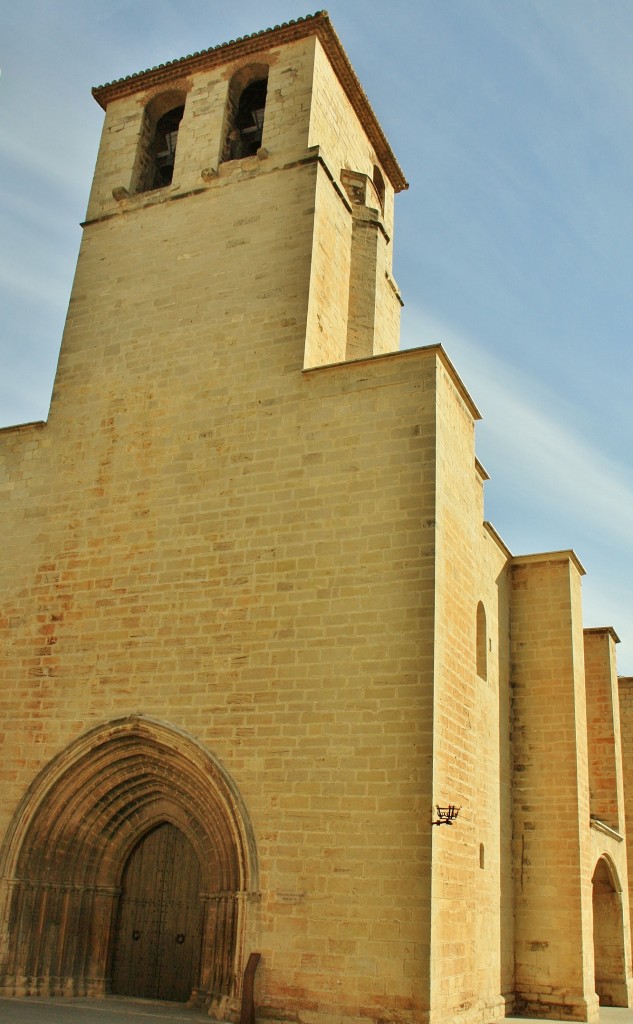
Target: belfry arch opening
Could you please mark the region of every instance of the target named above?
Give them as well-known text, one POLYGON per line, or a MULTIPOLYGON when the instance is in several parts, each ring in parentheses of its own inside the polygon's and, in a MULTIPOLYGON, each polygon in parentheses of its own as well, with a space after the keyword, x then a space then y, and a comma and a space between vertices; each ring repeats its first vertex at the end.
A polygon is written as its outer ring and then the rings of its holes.
POLYGON ((268 83, 268 66, 256 63, 243 68, 234 74, 229 85, 223 137, 224 141, 221 158, 222 162, 255 155, 262 145, 268 83))
POLYGON ((170 91, 154 98, 145 108, 135 171, 135 192, 143 192, 166 186, 172 183, 174 171, 178 138, 185 107, 185 93, 180 91, 170 91))
POLYGON ((133 717, 105 726, 82 737, 38 776, 14 818, 0 860, 4 905, 0 908, 9 922, 0 988, 3 994, 104 996, 111 993, 186 1001, 210 1007, 218 1003, 237 1009, 244 963, 246 922, 257 884, 256 854, 252 831, 240 794, 221 765, 189 737, 163 724, 133 717), (126 959, 136 958, 132 971, 122 965, 126 959), (168 978, 163 966, 171 962, 168 978))
POLYGON ((602 856, 598 861, 592 879, 593 934, 594 940, 595 988, 601 1005, 614 1006, 628 1006, 624 928, 624 920, 621 887, 614 867, 610 860, 602 856))

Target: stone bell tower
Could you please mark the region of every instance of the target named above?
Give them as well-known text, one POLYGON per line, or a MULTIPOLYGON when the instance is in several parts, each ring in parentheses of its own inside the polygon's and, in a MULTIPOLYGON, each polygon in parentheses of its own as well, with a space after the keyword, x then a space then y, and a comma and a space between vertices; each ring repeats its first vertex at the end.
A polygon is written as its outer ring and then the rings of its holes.
POLYGON ((410 924, 410 895, 429 875, 402 876, 400 804, 391 802, 394 785, 417 799, 418 746, 409 741, 387 779, 378 759, 406 731, 427 741, 428 721, 414 711, 427 698, 412 649, 430 636, 433 581, 427 572, 402 573, 405 560, 432 562, 432 534, 419 538, 419 515, 432 516, 432 494, 421 484, 419 448, 432 453, 436 351, 423 361, 397 353, 401 301, 391 273, 394 194, 407 184, 325 12, 184 58, 94 89, 105 119, 48 421, 4 430, 0 454, 6 536, 1 561, 0 680, 7 703, 0 808, 0 993, 11 995, 123 995, 192 1000, 223 1019, 237 1015, 249 952, 262 952, 258 996, 269 1017, 321 1009, 354 1019, 376 1000, 380 1015, 427 1004, 428 964, 421 983, 404 961, 414 955, 408 932, 422 935, 428 908, 410 924), (393 967, 400 980, 384 993, 386 945, 374 939, 400 899, 408 904, 393 967), (360 906, 370 907, 365 955, 349 931, 360 906), (386 687, 392 708, 377 741, 375 687, 386 687), (368 824, 364 813, 380 803, 380 820, 368 824), (332 962, 346 985, 332 988, 332 962), (412 620, 411 637, 401 630, 403 614, 412 620))
POLYGON ((175 373, 196 378, 224 360, 226 347, 242 349, 240 373, 257 375, 263 351, 282 368, 298 364, 311 367, 398 349, 400 300, 391 272, 394 192, 406 187, 405 180, 325 13, 191 56, 93 90, 106 115, 85 227, 85 235, 54 403, 77 372, 86 381, 73 338, 77 328, 85 344, 85 317, 91 323, 89 361, 100 363, 98 402, 103 397, 104 369, 128 377, 134 366, 167 362, 175 373))

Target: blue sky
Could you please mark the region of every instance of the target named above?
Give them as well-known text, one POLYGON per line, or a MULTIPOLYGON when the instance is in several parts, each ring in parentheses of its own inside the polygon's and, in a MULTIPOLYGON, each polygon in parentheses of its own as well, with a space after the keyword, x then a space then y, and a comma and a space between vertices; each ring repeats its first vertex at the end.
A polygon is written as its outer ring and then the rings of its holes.
MULTIPOLYGON (((331 0, 327 9, 411 185, 397 200, 395 275, 404 297, 402 346, 443 343, 485 419, 478 426, 478 455, 492 477, 486 488, 486 514, 515 554, 573 547, 589 572, 582 584, 586 626, 613 625, 622 640, 618 650, 620 672, 633 676, 633 408, 631 402, 633 314, 633 74, 633 4, 626 0, 393 0, 389 7, 360 0, 331 0)), ((313 11, 284 1, 229 5, 211 0, 23 0, 0 11, 0 174, 0 426, 46 417, 102 119, 89 87, 313 11)))

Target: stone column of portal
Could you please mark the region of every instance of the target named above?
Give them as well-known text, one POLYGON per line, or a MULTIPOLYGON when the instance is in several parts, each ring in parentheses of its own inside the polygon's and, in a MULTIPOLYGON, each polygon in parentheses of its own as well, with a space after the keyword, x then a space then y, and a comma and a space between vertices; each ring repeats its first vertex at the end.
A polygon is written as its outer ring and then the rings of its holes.
POLYGON ((594 988, 591 888, 592 867, 590 834, 586 712, 580 582, 584 571, 572 551, 513 558, 511 574, 511 684, 513 688, 515 915, 515 981, 517 1010, 528 1015, 557 1019, 598 1021, 598 1000, 594 988))
POLYGON ((85 971, 86 992, 91 997, 102 998, 111 992, 111 974, 110 953, 121 889, 117 887, 102 886, 95 888, 94 893, 85 971))

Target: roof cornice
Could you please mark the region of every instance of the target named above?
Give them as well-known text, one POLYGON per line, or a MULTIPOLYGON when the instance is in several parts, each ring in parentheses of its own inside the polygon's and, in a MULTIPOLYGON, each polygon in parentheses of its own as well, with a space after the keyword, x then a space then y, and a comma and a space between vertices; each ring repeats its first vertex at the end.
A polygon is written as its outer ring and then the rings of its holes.
POLYGON ((615 630, 612 626, 607 626, 603 627, 593 627, 585 628, 582 632, 586 635, 599 635, 610 636, 614 643, 620 643, 620 639, 615 630))
POLYGON ((408 184, 365 93, 325 10, 224 43, 93 88, 91 93, 104 111, 112 100, 128 96, 136 92, 169 84, 189 74, 209 69, 254 55, 271 48, 313 36, 318 38, 348 98, 365 129, 380 162, 396 192, 408 189, 408 184))
POLYGON ((536 563, 568 562, 574 565, 580 576, 584 576, 586 571, 575 552, 571 549, 566 549, 549 552, 535 553, 526 555, 512 556, 512 563, 513 567, 525 564, 536 563))

